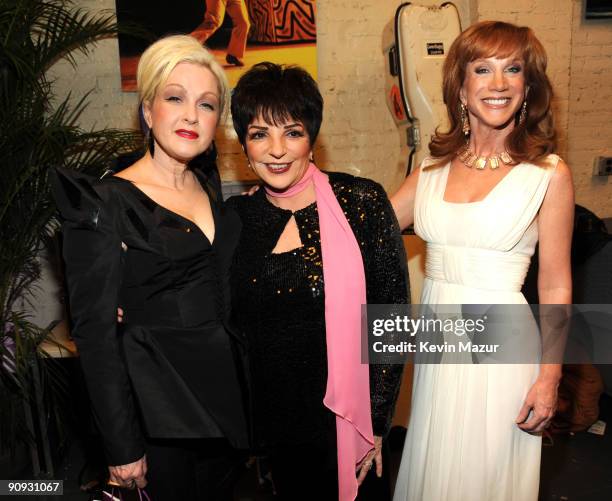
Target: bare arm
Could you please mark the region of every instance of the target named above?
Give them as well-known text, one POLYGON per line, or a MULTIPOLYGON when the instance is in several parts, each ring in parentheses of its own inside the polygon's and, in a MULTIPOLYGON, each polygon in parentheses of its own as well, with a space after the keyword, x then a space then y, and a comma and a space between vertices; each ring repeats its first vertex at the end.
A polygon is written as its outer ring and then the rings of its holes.
MULTIPOLYGON (((572 304, 572 291, 571 264, 570 263, 574 213, 574 197, 571 173, 567 165, 560 159, 549 186, 538 219, 539 241, 539 259, 538 282, 539 303, 543 305, 550 304, 572 304)), ((527 396, 517 420, 521 429, 531 432, 539 432, 545 428, 554 415, 557 402, 557 389, 561 375, 561 363, 543 363, 540 368, 540 374, 527 396), (533 408, 533 416, 526 422, 529 413, 533 408)), ((558 343, 558 339, 547 339, 547 337, 563 336, 563 332, 554 332, 550 327, 546 333, 546 326, 542 325, 543 345, 558 343)))
MULTIPOLYGON (((539 223, 539 254, 538 287, 539 301, 540 305, 555 304, 571 304, 572 300, 571 253, 574 213, 574 196, 571 172, 566 164, 560 159, 554 176, 551 180, 548 192, 540 212, 539 223)), ((542 373, 546 374, 551 370, 553 375, 557 371, 560 378, 560 365, 555 363, 558 367, 542 367, 542 373)))
POLYGON ((401 230, 404 230, 414 222, 414 206, 417 184, 420 170, 420 167, 411 172, 397 192, 390 198, 391 203, 396 215, 401 230))

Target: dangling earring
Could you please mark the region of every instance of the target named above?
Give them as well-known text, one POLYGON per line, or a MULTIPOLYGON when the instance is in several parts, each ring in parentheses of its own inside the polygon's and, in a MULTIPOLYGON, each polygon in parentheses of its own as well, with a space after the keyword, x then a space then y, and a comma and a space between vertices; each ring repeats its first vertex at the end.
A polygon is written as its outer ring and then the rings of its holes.
POLYGON ((149 152, 152 158, 154 155, 154 144, 155 142, 153 133, 153 129, 149 129, 147 133, 147 147, 149 152))
POLYGON ((526 99, 525 99, 522 105, 520 114, 519 119, 519 126, 521 126, 525 123, 527 115, 527 103, 526 99))
POLYGON ((309 155, 309 161, 312 163, 314 163, 314 153, 311 151, 309 155))
POLYGON ((467 114, 467 110, 466 106, 462 103, 460 103, 461 122, 462 126, 462 131, 465 137, 469 136, 471 130, 467 114))

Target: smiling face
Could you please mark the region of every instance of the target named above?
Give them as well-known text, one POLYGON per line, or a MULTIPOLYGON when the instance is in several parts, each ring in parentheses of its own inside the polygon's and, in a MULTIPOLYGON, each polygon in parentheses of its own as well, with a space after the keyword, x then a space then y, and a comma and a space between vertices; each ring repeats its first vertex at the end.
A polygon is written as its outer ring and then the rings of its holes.
POLYGON ((160 160, 166 158, 186 164, 209 147, 214 137, 219 117, 219 93, 217 79, 209 69, 201 65, 185 62, 179 64, 173 69, 165 83, 160 86, 151 102, 144 102, 144 116, 148 126, 153 130, 155 141, 155 159, 160 160))
POLYGON ((461 102, 467 106, 472 131, 480 128, 501 130, 506 129, 510 132, 514 126, 514 119, 526 96, 526 89, 523 62, 514 56, 506 58, 497 58, 493 57, 478 59, 467 64, 465 78, 460 93, 461 102))
POLYGON ((293 186, 301 180, 310 163, 311 145, 308 135, 303 124, 290 119, 286 123, 275 125, 266 122, 259 116, 247 128, 246 139, 244 147, 251 166, 261 181, 276 191, 283 191, 293 186))

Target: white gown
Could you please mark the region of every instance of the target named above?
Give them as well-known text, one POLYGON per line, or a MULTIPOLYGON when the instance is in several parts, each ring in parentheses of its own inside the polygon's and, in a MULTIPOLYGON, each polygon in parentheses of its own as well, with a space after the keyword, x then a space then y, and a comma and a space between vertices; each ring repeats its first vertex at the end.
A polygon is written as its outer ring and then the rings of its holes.
MULTIPOLYGON (((514 422, 539 369, 537 364, 493 365, 423 364, 415 366, 411 414, 393 501, 537 501, 539 485, 541 438, 521 431, 514 422)), ((443 200, 450 164, 439 168, 425 169, 420 172, 415 202, 415 232, 427 242, 426 275, 421 300, 422 304, 514 304, 527 302, 520 291, 538 240, 537 215, 558 161, 557 155, 549 155, 546 168, 524 163, 515 166, 493 189, 484 200, 472 203, 450 203, 443 200)))

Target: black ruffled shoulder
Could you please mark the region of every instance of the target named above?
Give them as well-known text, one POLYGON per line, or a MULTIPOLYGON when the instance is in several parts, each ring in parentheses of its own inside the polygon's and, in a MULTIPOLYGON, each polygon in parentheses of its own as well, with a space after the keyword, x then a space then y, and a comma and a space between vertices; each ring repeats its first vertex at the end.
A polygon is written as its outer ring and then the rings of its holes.
POLYGON ((61 218, 91 229, 96 229, 98 225, 101 211, 109 205, 110 193, 105 187, 109 182, 78 171, 62 168, 57 168, 52 171, 50 179, 52 191, 61 218))
POLYGON ((57 168, 51 175, 51 187, 62 222, 63 243, 62 252, 65 263, 65 275, 70 307, 71 333, 77 345, 85 380, 91 396, 92 412, 97 425, 102 434, 108 464, 121 465, 133 462, 144 455, 144 445, 130 384, 117 341, 116 309, 119 303, 119 291, 122 278, 122 241, 116 229, 117 224, 118 204, 114 194, 120 180, 113 178, 99 179, 77 171, 57 168))

